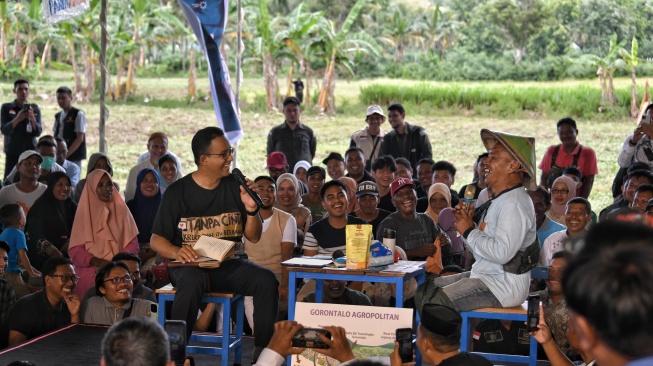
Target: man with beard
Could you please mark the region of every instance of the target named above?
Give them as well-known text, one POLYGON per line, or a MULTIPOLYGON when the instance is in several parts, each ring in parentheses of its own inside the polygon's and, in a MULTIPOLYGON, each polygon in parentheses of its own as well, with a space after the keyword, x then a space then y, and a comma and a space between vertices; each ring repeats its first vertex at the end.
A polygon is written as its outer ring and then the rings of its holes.
POLYGON ((72 262, 67 258, 51 258, 44 264, 42 271, 44 282, 44 290, 23 297, 11 308, 0 330, 0 348, 11 347, 52 331, 70 323, 79 323, 80 319, 79 313, 81 301, 73 292, 74 287, 79 279, 76 275, 72 262))
POLYGON ((381 155, 390 155, 395 158, 403 157, 409 160, 414 172, 417 172, 418 161, 422 159, 431 159, 432 155, 431 144, 428 136, 424 128, 409 124, 404 121, 406 114, 404 107, 399 102, 388 106, 388 116, 389 122, 393 130, 387 133, 383 138, 381 145, 381 155))
POLYGON ((371 224, 373 228, 373 234, 375 234, 379 225, 390 213, 390 212, 377 208, 379 201, 379 194, 376 183, 369 181, 365 181, 358 184, 356 193, 356 197, 360 208, 349 215, 352 216, 362 218, 371 224))
POLYGON ((534 190, 536 186, 534 169, 535 163, 534 139, 483 129, 480 136, 489 154, 485 165, 486 183, 493 188, 494 196, 490 204, 482 215, 477 228, 473 221, 473 205, 468 205, 462 202, 455 208, 456 230, 466 238, 468 247, 476 260, 470 272, 435 279, 424 283, 418 289, 415 296, 418 312, 426 303, 441 304, 463 311, 486 307, 512 307, 522 304, 528 295, 530 279, 530 269, 538 262, 540 246, 537 240, 535 214, 532 202, 525 189, 534 190))
MULTIPOLYGON (((255 347, 252 359, 253 363, 272 337, 278 306, 278 282, 272 272, 247 260, 238 254, 242 251, 241 243, 243 236, 253 243, 258 243, 262 232, 262 222, 257 204, 230 172, 234 151, 222 130, 216 127, 207 127, 200 130, 193 136, 191 144, 197 170, 178 180, 168 187, 161 203, 152 231, 151 248, 164 258, 172 259, 185 264, 193 262, 201 256, 192 247, 202 235, 236 242, 236 254, 224 260, 218 268, 203 268, 193 265, 169 267, 170 280, 177 290, 172 306, 171 319, 186 321, 187 329, 186 339, 189 339, 195 324, 202 297, 204 292, 234 292, 247 296, 253 296, 255 309, 254 320, 255 347)), ((247 180, 248 187, 256 193, 257 189, 254 182, 247 180)))
MULTIPOLYGON (((259 212, 263 221, 260 243, 253 243, 246 238, 244 240, 244 248, 249 260, 272 271, 279 282, 279 303, 280 311, 287 309, 288 289, 288 274, 287 267, 281 266, 281 262, 291 259, 293 250, 297 242, 297 226, 295 218, 290 214, 273 207, 275 203, 276 184, 272 178, 265 176, 260 176, 255 179, 258 192, 263 204, 259 212)), ((245 312, 252 329, 254 306, 252 297, 248 296, 245 299, 245 312)))

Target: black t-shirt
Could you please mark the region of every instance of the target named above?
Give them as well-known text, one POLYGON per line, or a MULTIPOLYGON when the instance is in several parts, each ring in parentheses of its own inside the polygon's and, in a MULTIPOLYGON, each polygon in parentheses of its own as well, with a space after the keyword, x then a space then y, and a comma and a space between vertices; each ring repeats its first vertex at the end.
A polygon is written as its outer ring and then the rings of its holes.
POLYGON ((218 186, 211 190, 204 189, 197 184, 190 174, 175 182, 166 189, 153 227, 152 232, 169 240, 172 244, 181 247, 183 243, 193 245, 202 235, 234 241, 240 244, 246 222, 247 217, 245 208, 240 198, 239 182, 231 175, 222 178, 218 186))
POLYGON ((382 209, 391 213, 396 211, 396 209, 392 202, 391 195, 389 192, 384 196, 380 196, 379 203, 377 206, 378 209, 382 209))
POLYGON ((458 353, 459 354, 444 360, 438 366, 492 366, 492 363, 488 360, 481 356, 465 352, 458 353))
POLYGON ((509 330, 504 327, 499 320, 488 319, 479 323, 474 332, 473 337, 474 351, 477 352, 519 355, 529 355, 530 337, 526 325, 522 322, 516 321, 512 321, 509 330))
POLYGON ((27 295, 18 300, 10 310, 0 330, 0 349, 8 347, 8 338, 10 330, 17 331, 24 335, 29 340, 57 329, 71 323, 71 316, 67 307, 62 300, 55 309, 51 307, 44 290, 38 292, 27 295))
POLYGON ((476 200, 482 190, 482 188, 478 187, 477 182, 473 182, 473 183, 466 185, 463 186, 459 191, 459 197, 464 197, 466 190, 469 186, 471 190, 473 186, 474 192, 474 194, 473 199, 476 200))
MULTIPOLYGON (((373 232, 372 230, 373 235, 376 235, 378 226, 385 218, 391 214, 390 212, 380 209, 379 208, 379 213, 377 217, 369 223, 373 228, 373 232)), ((359 211, 354 211, 348 216, 357 217, 357 213, 359 211)), ((377 240, 381 241, 382 239, 381 238, 377 238, 377 240)))
MULTIPOLYGON (((329 223, 328 217, 326 217, 321 220, 311 225, 308 230, 313 236, 320 249, 328 249, 344 247, 346 243, 346 227, 339 229, 332 227, 329 223)), ((347 225, 364 224, 369 224, 366 220, 357 217, 347 216, 347 225)), ((308 240, 305 241, 304 249, 306 249, 308 240)))

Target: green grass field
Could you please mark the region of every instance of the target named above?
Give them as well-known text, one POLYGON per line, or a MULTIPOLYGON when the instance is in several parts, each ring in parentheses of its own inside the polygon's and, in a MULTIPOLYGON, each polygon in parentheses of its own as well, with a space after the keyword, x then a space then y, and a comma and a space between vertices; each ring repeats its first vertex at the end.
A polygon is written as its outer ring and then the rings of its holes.
MULTIPOLYGON (((147 136, 154 131, 165 131, 170 137, 169 150, 179 155, 182 160, 185 174, 195 169, 189 143, 196 129, 215 124, 215 117, 210 103, 185 104, 183 100, 186 94, 187 78, 137 79, 139 97, 147 97, 149 102, 109 102, 110 117, 107 122, 107 137, 109 152, 115 171, 115 179, 124 186, 129 169, 136 163, 137 156, 146 149, 147 136)), ((407 110, 407 121, 425 127, 430 136, 435 160, 449 160, 458 168, 455 189, 471 181, 472 173, 471 168, 476 156, 484 150, 479 135, 480 128, 487 128, 536 137, 538 164, 547 146, 558 143, 555 126, 557 119, 540 113, 524 113, 520 118, 506 119, 480 117, 469 111, 445 111, 423 111, 418 115, 407 110)), ((320 117, 307 108, 301 120, 314 129, 318 137, 317 156, 313 163, 318 164, 331 151, 344 152, 348 146, 351 133, 363 127, 365 110, 358 100, 359 88, 374 83, 386 83, 394 85, 414 85, 421 82, 402 80, 377 79, 350 82, 339 80, 336 89, 336 100, 349 106, 345 112, 332 117, 320 117)), ((611 202, 610 187, 617 168, 616 159, 625 138, 636 127, 633 121, 625 119, 617 121, 605 121, 579 120, 579 141, 585 146, 592 147, 597 153, 600 174, 596 179, 590 200, 596 212, 611 202)), ((245 137, 241 142, 238 157, 239 167, 251 178, 265 173, 265 146, 267 134, 270 128, 284 121, 282 113, 256 113, 247 111, 247 103, 251 103, 263 92, 261 79, 245 79, 243 85, 244 104, 242 118, 245 137)), ((45 81, 32 84, 32 100, 42 108, 45 133, 51 133, 54 116, 58 109, 54 96, 57 86, 73 84, 72 77, 58 74, 45 81)), ((99 104, 95 102, 77 105, 86 112, 89 120, 87 137, 90 153, 98 151, 98 134, 99 104)), ((551 83, 518 83, 522 85, 536 85, 540 87, 587 85, 598 87, 596 80, 576 80, 551 83)), ((11 84, 3 82, 0 86, 0 101, 12 101, 11 84)), ((198 80, 200 89, 207 95, 209 89, 207 79, 198 80)), ((630 79, 618 79, 615 86, 624 87, 630 84, 630 79)), ((492 86, 514 85, 514 83, 483 83, 492 86)), ((285 80, 280 80, 280 88, 285 92, 285 80)), ((390 128, 387 123, 382 126, 386 130, 390 128)), ((463 83, 467 85, 476 85, 481 83, 463 83)))

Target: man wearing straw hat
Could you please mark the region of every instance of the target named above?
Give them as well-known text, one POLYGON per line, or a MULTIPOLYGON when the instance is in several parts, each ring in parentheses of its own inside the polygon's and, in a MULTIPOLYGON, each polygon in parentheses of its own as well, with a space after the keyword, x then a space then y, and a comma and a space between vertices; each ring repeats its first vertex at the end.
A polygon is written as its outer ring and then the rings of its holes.
POLYGON ((529 272, 539 259, 539 245, 536 234, 536 224, 534 208, 526 190, 536 190, 535 173, 535 151, 533 138, 514 135, 482 129, 480 135, 489 154, 484 171, 487 184, 493 188, 494 196, 491 203, 482 214, 478 227, 472 222, 473 206, 461 202, 455 209, 457 231, 463 235, 476 260, 471 271, 451 276, 437 278, 420 286, 415 296, 418 312, 425 303, 442 304, 463 311, 486 307, 512 307, 523 303, 528 294, 530 277, 529 272))

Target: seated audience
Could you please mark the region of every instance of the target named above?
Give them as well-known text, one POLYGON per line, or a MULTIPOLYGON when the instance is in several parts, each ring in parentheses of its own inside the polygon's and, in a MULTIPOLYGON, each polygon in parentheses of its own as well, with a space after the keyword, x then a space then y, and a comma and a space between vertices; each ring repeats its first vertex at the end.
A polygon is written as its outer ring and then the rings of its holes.
POLYGON ((646 207, 648 203, 653 197, 653 185, 649 184, 641 184, 637 189, 634 195, 634 199, 632 203, 631 208, 635 211, 643 213, 646 212, 646 207))
POLYGON ((140 318, 128 318, 121 321, 109 329, 102 342, 102 358, 100 362, 100 366, 175 366, 175 362, 170 359, 170 347, 168 335, 157 323, 140 318))
MULTIPOLYGON (((139 172, 143 169, 148 167, 155 170, 159 167, 158 164, 160 158, 167 153, 168 142, 168 138, 166 134, 161 132, 156 132, 149 135, 147 146, 149 154, 149 158, 132 167, 129 173, 124 193, 126 202, 127 201, 131 200, 134 196, 137 189, 136 180, 139 172)), ((177 179, 181 178, 182 174, 181 170, 177 170, 177 179)))
POLYGON ((404 178, 398 178, 392 182, 391 189, 391 195, 397 211, 391 214, 379 225, 376 235, 377 238, 382 238, 384 229, 391 229, 396 231, 396 245, 402 248, 406 253, 408 260, 426 260, 427 257, 436 256, 440 258, 440 268, 434 273, 438 273, 442 269, 441 260, 441 253, 436 245, 436 238, 440 245, 451 245, 448 238, 428 215, 416 212, 416 194, 414 190, 415 187, 411 180, 404 178))
POLYGON ((98 270, 95 281, 95 286, 96 296, 91 297, 83 304, 83 308, 81 314, 81 322, 90 324, 111 325, 116 323, 124 318, 135 317, 149 317, 150 315, 152 302, 132 297, 132 280, 127 265, 121 262, 109 262, 98 270))
POLYGON ((181 171, 181 167, 177 165, 177 162, 170 153, 167 153, 159 159, 158 166, 158 171, 160 178, 160 185, 161 193, 163 194, 166 188, 176 181, 178 178, 178 172, 181 171))
POLYGON ((6 269, 8 265, 8 254, 11 250, 8 243, 4 241, 0 241, 0 325, 2 324, 10 309, 16 301, 15 293, 11 284, 4 279, 6 269))
POLYGON ((93 170, 87 177, 88 188, 83 191, 74 220, 68 252, 80 277, 79 282, 75 289, 75 294, 82 297, 90 286, 94 285, 97 270, 109 262, 113 256, 121 252, 130 252, 138 255, 139 251, 137 226, 127 206, 113 184, 110 174, 103 170, 93 170))
MULTIPOLYGON (((57 146, 52 137, 48 138, 43 138, 39 140, 36 151, 41 156, 43 160, 41 163, 38 181, 44 184, 48 175, 53 172, 65 172, 65 169, 56 163, 57 146)), ((17 167, 14 167, 7 177, 4 182, 7 185, 19 182, 20 177, 17 173, 17 167)))
POLYGON ((298 236, 298 245, 302 242, 305 234, 312 222, 311 211, 302 204, 302 199, 299 190, 299 184, 297 178, 293 175, 289 173, 284 173, 276 180, 276 198, 275 207, 283 211, 292 214, 296 221, 298 231, 301 231, 301 240, 298 236))
POLYGON ((366 169, 366 160, 363 152, 360 148, 356 147, 350 147, 345 154, 345 161, 347 172, 346 177, 349 177, 355 180, 357 185, 363 181, 373 181, 374 179, 370 173, 366 169))
MULTIPOLYGON (((137 255, 127 252, 123 252, 115 255, 111 260, 113 262, 120 262, 128 266, 129 274, 132 280, 132 289, 131 294, 133 298, 147 300, 156 303, 157 299, 153 290, 145 286, 142 281, 141 269, 142 261, 137 255)), ((82 304, 85 304, 89 298, 96 296, 96 287, 91 287, 86 292, 82 300, 82 304)))
POLYGON ((66 258, 53 258, 46 261, 43 267, 44 290, 26 296, 17 301, 11 309, 0 329, 0 349, 7 347, 12 347, 29 340, 50 332, 71 323, 79 323, 80 299, 72 293, 78 280, 72 262, 66 258))
POLYGON ((653 173, 649 170, 634 170, 628 173, 624 186, 623 193, 623 197, 602 210, 599 215, 599 221, 602 221, 608 218, 612 214, 618 214, 621 210, 629 211, 633 201, 635 192, 640 185, 645 184, 653 184, 653 173))
POLYGON ((545 320, 546 313, 541 306, 540 311, 540 318, 538 326, 538 331, 530 333, 542 347, 549 362, 549 366, 593 366, 598 365, 595 358, 588 352, 583 352, 580 347, 577 330, 569 326, 569 320, 565 326, 567 329, 566 336, 568 340, 569 346, 572 352, 579 352, 579 356, 583 362, 579 364, 570 360, 557 345, 552 333, 545 320))
POLYGON ((8 253, 9 262, 5 274, 5 279, 11 284, 18 299, 31 293, 27 283, 34 283, 37 278, 41 277, 41 273, 32 266, 27 255, 26 237, 23 231, 26 219, 22 208, 17 204, 8 204, 0 207, 0 220, 5 228, 0 235, 0 240, 8 243, 10 250, 8 253))
POLYGON ((565 226, 557 222, 553 221, 546 216, 546 212, 548 212, 551 206, 551 196, 545 189, 538 186, 536 190, 528 192, 534 207, 537 227, 537 237, 541 247, 545 241, 551 234, 565 229, 565 226))
POLYGON ((39 182, 40 168, 43 159, 36 151, 28 150, 20 154, 16 167, 20 178, 18 182, 3 187, 0 191, 0 207, 10 203, 15 203, 20 205, 26 214, 35 202, 46 190, 46 185, 39 182))
POLYGON ((358 201, 356 197, 357 184, 355 180, 351 178, 343 176, 337 179, 341 181, 347 186, 347 196, 348 200, 347 213, 348 214, 359 209, 358 201))
POLYGON ((431 185, 429 189, 427 200, 428 200, 428 207, 425 211, 425 214, 429 216, 437 225, 438 222, 438 217, 440 213, 444 208, 451 207, 451 194, 449 188, 445 184, 441 183, 436 183, 431 185))
MULTIPOLYGON (((323 295, 322 302, 325 303, 351 305, 373 306, 370 300, 364 293, 348 288, 346 281, 338 280, 323 280, 323 295)), ((315 292, 312 292, 303 298, 303 302, 316 303, 316 297, 315 292)))
MULTIPOLYGON (((356 192, 356 198, 360 208, 349 214, 352 216, 357 217, 367 221, 373 228, 373 234, 376 234, 379 225, 390 213, 390 212, 377 208, 379 200, 379 194, 376 183, 372 181, 365 181, 358 184, 356 192)), ((377 239, 381 241, 382 237, 377 239)))
POLYGON ((73 189, 77 185, 81 177, 81 168, 76 164, 66 159, 68 151, 68 148, 64 139, 62 138, 56 138, 57 149, 56 160, 57 164, 64 168, 66 175, 70 178, 73 189))
MULTIPOLYGON (((93 171, 97 169, 103 170, 109 173, 110 176, 113 177, 113 167, 110 160, 108 156, 103 153, 98 152, 91 155, 88 160, 87 171, 87 176, 93 171)), ((75 203, 79 204, 86 182, 86 178, 80 180, 78 184, 75 188, 73 199, 75 203)), ((120 189, 118 183, 114 182, 114 186, 118 192, 120 189)))
POLYGON ((139 252, 141 259, 145 262, 157 255, 150 249, 150 240, 155 219, 162 199, 162 195, 160 187, 160 178, 154 169, 149 168, 145 168, 138 173, 137 181, 137 190, 133 199, 127 202, 127 206, 136 224, 138 231, 139 252))
POLYGON ((546 239, 542 246, 541 263, 545 266, 550 266, 554 254, 566 249, 570 251, 573 247, 573 243, 584 236, 591 220, 591 204, 587 200, 580 197, 575 197, 568 202, 565 216, 565 220, 567 227, 566 229, 552 234, 546 239))
POLYGON ((651 171, 648 164, 643 162, 635 162, 630 164, 627 168, 620 168, 615 176, 613 180, 612 187, 612 194, 615 202, 622 198, 625 184, 629 174, 636 170, 646 170, 651 171))
POLYGON ((568 307, 573 314, 570 318, 569 328, 574 330, 579 340, 579 353, 589 354, 596 358, 596 365, 625 366, 641 366, 653 364, 653 319, 651 311, 653 307, 653 254, 653 230, 640 224, 613 222, 607 222, 595 226, 586 237, 587 244, 574 256, 567 266, 562 277, 563 291, 568 307))
MULTIPOLYGON (((266 176, 259 176, 255 180, 263 205, 258 212, 263 220, 262 232, 258 243, 254 243, 244 238, 244 250, 249 260, 272 271, 279 283, 279 311, 285 312, 287 308, 288 292, 288 274, 287 267, 281 265, 282 262, 292 258, 292 253, 297 241, 297 227, 295 219, 292 215, 274 207, 276 191, 275 181, 266 176)), ((245 311, 250 327, 254 329, 253 313, 254 311, 253 298, 248 295, 245 299, 245 311)))
POLYGON ((323 164, 326 166, 326 170, 329 176, 333 181, 345 175, 344 170, 345 172, 345 161, 341 154, 336 152, 332 152, 323 160, 323 164))
POLYGON ((357 147, 362 150, 366 163, 365 168, 366 172, 371 170, 371 163, 380 156, 381 142, 386 132, 379 127, 385 122, 385 116, 381 107, 377 105, 371 105, 367 108, 365 120, 367 124, 364 128, 351 135, 350 147, 357 147))
POLYGON ((565 356, 575 361, 581 357, 572 349, 567 335, 569 331, 568 326, 569 317, 570 317, 562 290, 562 274, 571 258, 571 253, 566 251, 562 251, 554 254, 549 269, 548 277, 546 281, 546 289, 540 292, 540 297, 543 308, 544 319, 558 349, 563 352, 565 356))
POLYGON ((322 205, 322 200, 320 194, 321 187, 325 182, 326 172, 322 167, 312 166, 307 170, 308 189, 308 193, 302 196, 302 204, 310 210, 312 218, 311 222, 316 222, 322 219, 326 213, 325 209, 322 205))
POLYGON ((570 178, 565 176, 561 176, 554 180, 551 190, 551 207, 546 214, 550 219, 563 225, 565 225, 565 211, 567 202, 576 196, 576 183, 570 178))
POLYGON ((426 197, 430 187, 433 183, 433 177, 432 168, 435 163, 432 159, 428 158, 424 158, 419 160, 417 164, 417 179, 420 185, 416 186, 416 191, 418 198, 426 197))
POLYGON ((372 165, 372 175, 374 176, 379 192, 379 201, 378 208, 391 212, 395 212, 396 209, 392 202, 392 198, 390 192, 390 185, 395 179, 397 170, 397 166, 392 156, 387 155, 377 158, 372 165))
POLYGON ((484 153, 479 155, 473 167, 474 175, 474 179, 472 183, 464 186, 460 189, 459 193, 459 197, 465 197, 470 198, 474 200, 478 199, 480 192, 488 186, 485 182, 485 162, 488 156, 488 153, 484 153))
POLYGON ((57 172, 48 175, 47 189, 39 199, 35 202, 27 216, 27 222, 25 228, 25 232, 28 239, 28 257, 35 268, 40 269, 48 258, 55 257, 67 256, 69 240, 77 207, 71 198, 71 181, 65 173, 57 172))
POLYGON ((346 225, 351 224, 367 224, 368 222, 357 217, 347 216, 348 198, 347 192, 348 188, 341 180, 333 180, 324 184, 320 192, 322 199, 322 203, 328 213, 328 216, 314 223, 309 228, 304 243, 304 253, 306 256, 323 255, 331 255, 338 250, 346 251, 346 225))
POLYGON ((453 164, 449 162, 445 161, 438 161, 433 164, 431 169, 432 175, 432 183, 443 183, 450 189, 451 197, 451 207, 455 207, 458 205, 459 199, 458 193, 451 188, 455 182, 455 175, 457 170, 453 164))

